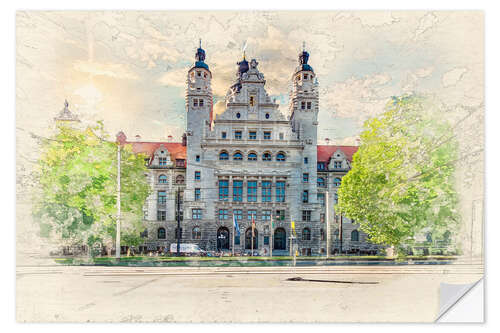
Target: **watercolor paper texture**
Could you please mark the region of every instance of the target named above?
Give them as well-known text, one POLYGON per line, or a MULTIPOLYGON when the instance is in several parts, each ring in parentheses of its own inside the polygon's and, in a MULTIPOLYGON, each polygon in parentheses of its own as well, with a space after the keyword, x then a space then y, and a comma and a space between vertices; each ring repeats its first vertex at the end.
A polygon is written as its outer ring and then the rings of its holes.
POLYGON ((440 285, 472 285, 483 277, 484 179, 484 13, 479 11, 18 11, 16 16, 16 178, 17 321, 25 322, 432 322, 440 316, 440 285), (208 257, 175 261, 178 221, 182 241, 208 257), (121 211, 116 207, 117 147, 121 147, 121 211), (121 216, 122 261, 114 261, 117 216, 121 216), (75 146, 56 145, 79 134, 87 139, 75 146), (81 132, 59 132, 62 127, 75 125, 81 132), (376 186, 365 180, 380 171, 376 186))

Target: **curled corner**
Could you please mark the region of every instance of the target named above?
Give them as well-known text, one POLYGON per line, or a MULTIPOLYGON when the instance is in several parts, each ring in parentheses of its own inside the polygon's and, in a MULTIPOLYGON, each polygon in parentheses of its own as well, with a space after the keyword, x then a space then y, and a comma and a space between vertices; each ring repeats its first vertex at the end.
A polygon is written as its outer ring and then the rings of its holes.
POLYGON ((483 277, 477 281, 469 284, 453 284, 441 283, 440 288, 440 300, 439 313, 435 322, 483 322, 483 277), (460 316, 455 319, 454 316, 448 316, 449 311, 453 312, 459 305, 465 308, 457 310, 457 314, 470 313, 472 308, 476 310, 479 305, 480 309, 479 320, 477 317, 471 318, 460 316), (474 287, 480 284, 481 289, 474 299, 467 300, 471 302, 471 303, 466 302, 466 297, 465 296, 470 293, 472 289, 478 289, 474 287), (478 300, 480 304, 476 304, 478 300))

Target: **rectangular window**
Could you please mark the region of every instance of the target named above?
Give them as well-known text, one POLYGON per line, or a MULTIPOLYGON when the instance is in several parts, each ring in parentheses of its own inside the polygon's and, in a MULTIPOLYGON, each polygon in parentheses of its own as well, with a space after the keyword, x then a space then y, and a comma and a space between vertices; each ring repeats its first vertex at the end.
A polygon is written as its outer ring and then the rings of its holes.
POLYGON ((205 100, 201 99, 199 101, 199 106, 202 107, 204 106, 204 101, 205 100))
POLYGON ((325 221, 325 213, 320 213, 320 222, 324 223, 325 221))
POLYGON ((303 182, 309 182, 309 174, 307 173, 303 173, 303 182))
POLYGON ((196 162, 200 162, 200 155, 196 155, 195 160, 196 162))
POLYGON ((195 188, 195 196, 194 200, 196 201, 200 201, 201 199, 201 189, 199 188, 195 188))
POLYGON ((242 220, 243 216, 243 211, 241 210, 233 210, 233 215, 235 216, 236 220, 242 220))
POLYGON ((284 140, 284 133, 279 133, 279 140, 284 140))
POLYGON ((277 182, 276 183, 276 202, 285 202, 285 193, 286 183, 283 181, 279 181, 277 182))
POLYGON ((302 220, 305 221, 311 221, 311 211, 309 210, 303 210, 302 213, 302 220))
POLYGON ((226 139, 227 137, 227 133, 226 132, 222 132, 221 135, 222 139, 226 139))
POLYGON ((193 99, 193 106, 196 107, 198 106, 198 99, 193 99))
POLYGON ((255 100, 254 96, 250 96, 250 101, 249 102, 250 106, 254 106, 255 100))
POLYGON ((185 165, 185 160, 183 159, 176 159, 176 166, 179 167, 184 167, 185 165))
POLYGON ((167 158, 165 157, 159 157, 159 165, 162 166, 166 166, 167 164, 167 158))
POLYGON ((306 102, 301 102, 301 108, 303 111, 306 107, 306 102))
POLYGON ((228 181, 226 180, 220 180, 219 183, 219 200, 222 201, 227 201, 228 199, 229 190, 228 181))
POLYGON ((247 184, 247 201, 250 202, 257 202, 257 181, 248 181, 247 184))
POLYGON ((264 236, 264 245, 269 245, 269 236, 264 236))
POLYGON ((304 74, 304 80, 307 80, 308 78, 308 74, 304 74))
POLYGON ((192 219, 197 219, 195 220, 202 219, 202 209, 192 209, 192 219))
POLYGON ((166 195, 166 191, 158 191, 158 204, 160 205, 164 205, 166 204, 166 200, 167 196, 166 195))
POLYGON ((234 241, 235 241, 235 245, 240 245, 240 236, 235 236, 234 241))
POLYGON ((304 157, 304 164, 308 164, 308 157, 304 157))
POLYGON ((235 139, 237 140, 241 140, 242 138, 242 132, 240 131, 235 131, 234 134, 235 139))
POLYGON ((194 175, 194 179, 196 180, 200 180, 201 178, 201 172, 199 171, 195 171, 194 175))
POLYGON ((302 198, 302 202, 304 203, 308 203, 309 201, 309 194, 308 190, 304 190, 303 193, 302 198))
POLYGON ((248 210, 247 213, 247 218, 249 221, 252 219, 252 215, 256 221, 257 217, 257 211, 255 210, 248 210))
POLYGON ((338 194, 336 193, 334 195, 334 199, 336 205, 338 202, 338 194))
POLYGON ((270 181, 262 181, 262 202, 270 202, 272 201, 271 198, 272 182, 270 181))
POLYGON ((276 210, 276 220, 283 221, 285 220, 285 210, 276 210))
POLYGON ((263 133, 263 136, 264 140, 271 140, 271 132, 266 131, 266 132, 263 133))
POLYGON ((262 213, 262 220, 266 221, 270 221, 271 217, 271 211, 269 210, 263 210, 262 213))
MULTIPOLYGON (((311 102, 307 102, 307 108, 308 110, 312 108, 312 103, 311 102)), ((201 104, 200 105, 201 107, 201 104)))
POLYGON ((228 219, 228 210, 226 209, 219 209, 219 220, 223 220, 228 219))
POLYGON ((165 221, 166 219, 166 211, 164 211, 158 210, 157 213, 157 220, 160 221, 165 221))
POLYGON ((325 206, 325 194, 323 193, 317 193, 317 198, 319 203, 323 206, 325 206))
POLYGON ((236 202, 241 202, 242 200, 243 194, 242 196, 243 190, 243 181, 241 180, 234 180, 233 183, 233 201, 236 202))
POLYGON ((257 133, 254 131, 250 131, 249 134, 249 139, 252 140, 256 140, 257 138, 257 133))

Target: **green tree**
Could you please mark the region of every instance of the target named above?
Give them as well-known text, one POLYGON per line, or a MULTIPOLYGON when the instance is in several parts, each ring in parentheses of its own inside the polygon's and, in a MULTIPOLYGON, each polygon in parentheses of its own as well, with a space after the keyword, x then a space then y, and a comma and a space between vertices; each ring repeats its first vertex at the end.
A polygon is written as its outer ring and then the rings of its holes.
MULTIPOLYGON (((57 132, 53 137, 41 140, 41 156, 38 162, 39 173, 39 191, 34 199, 34 215, 40 225, 41 235, 55 239, 66 245, 85 244, 90 247, 97 243, 111 246, 116 235, 117 151, 117 144, 109 139, 100 121, 95 125, 82 130, 63 123, 57 124, 57 132)), ((140 232, 144 230, 143 220, 143 205, 150 192, 150 187, 146 177, 147 170, 144 164, 145 156, 133 153, 130 145, 123 145, 121 157, 121 177, 122 245, 137 245, 140 241, 140 232)))
POLYGON ((454 187, 454 167, 457 157, 457 147, 452 128, 435 102, 427 97, 409 95, 400 97, 394 97, 386 106, 385 112, 381 116, 365 121, 359 149, 353 156, 352 169, 343 179, 338 192, 339 198, 336 210, 346 216, 357 221, 373 243, 397 246, 411 241, 421 232, 431 232, 436 237, 441 237, 449 230, 455 231, 458 224, 457 197, 454 187))

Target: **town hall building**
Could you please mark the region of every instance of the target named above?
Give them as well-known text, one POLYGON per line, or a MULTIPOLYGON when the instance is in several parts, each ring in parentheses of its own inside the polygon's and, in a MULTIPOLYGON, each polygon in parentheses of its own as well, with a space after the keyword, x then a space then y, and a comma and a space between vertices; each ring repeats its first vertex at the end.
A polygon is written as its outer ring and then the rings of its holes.
POLYGON ((212 74, 200 43, 196 53, 194 65, 187 71, 186 88, 187 127, 181 142, 146 142, 138 140, 128 140, 123 133, 119 139, 122 143, 130 143, 136 153, 146 153, 152 192, 144 206, 145 234, 144 250, 162 250, 177 242, 179 235, 182 243, 198 244, 200 248, 211 251, 233 251, 246 254, 252 249, 263 255, 268 254, 272 247, 273 255, 289 254, 291 243, 300 255, 324 255, 327 251, 327 237, 330 241, 330 254, 339 251, 341 242, 344 251, 376 251, 377 247, 370 244, 355 222, 336 214, 333 208, 337 200, 337 192, 343 177, 350 169, 353 154, 357 151, 357 146, 317 145, 317 136, 319 105, 319 84, 314 71, 309 63, 309 53, 304 49, 299 55, 297 68, 291 70, 292 87, 288 115, 279 112, 279 106, 266 92, 266 80, 255 59, 248 61, 244 58, 237 64, 235 81, 228 89, 225 99, 225 111, 213 118, 212 74), (239 229, 233 232, 233 218, 237 221, 239 229), (255 222, 255 229, 252 237, 252 218, 255 222), (177 230, 177 215, 182 220, 177 230))

